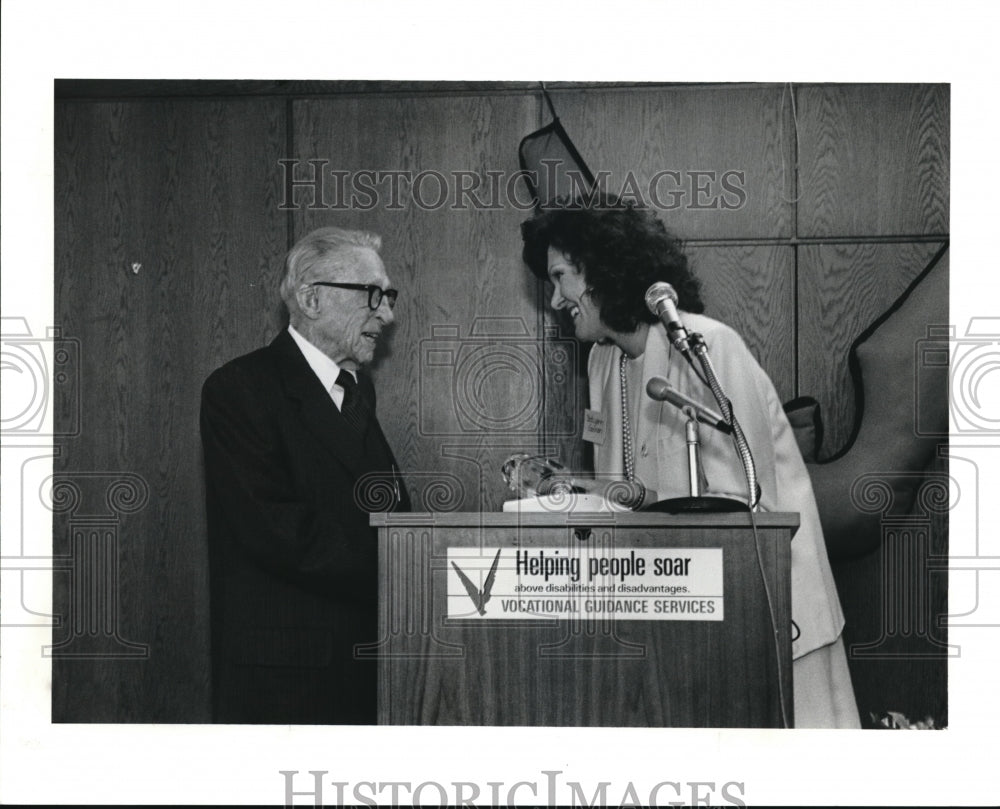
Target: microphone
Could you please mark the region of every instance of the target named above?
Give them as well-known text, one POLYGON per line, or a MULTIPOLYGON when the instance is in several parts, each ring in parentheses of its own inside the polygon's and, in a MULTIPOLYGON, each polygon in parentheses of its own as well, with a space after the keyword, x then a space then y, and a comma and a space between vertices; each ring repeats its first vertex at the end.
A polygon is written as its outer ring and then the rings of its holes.
POLYGON ((651 313, 658 317, 665 327, 671 344, 684 355, 688 357, 690 348, 688 332, 681 322, 676 306, 679 298, 671 284, 664 282, 657 282, 650 286, 645 295, 645 301, 651 313))
POLYGON ((664 379, 659 377, 652 377, 647 384, 646 391, 651 398, 657 401, 666 401, 680 409, 691 408, 697 420, 726 434, 730 434, 734 431, 721 415, 709 409, 687 396, 681 393, 664 379))

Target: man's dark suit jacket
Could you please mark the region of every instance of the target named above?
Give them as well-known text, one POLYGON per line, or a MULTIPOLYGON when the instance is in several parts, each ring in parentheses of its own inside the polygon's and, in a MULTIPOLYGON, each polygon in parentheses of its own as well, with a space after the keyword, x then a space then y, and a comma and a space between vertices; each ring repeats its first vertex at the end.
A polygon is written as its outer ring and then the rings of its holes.
MULTIPOLYGON (((377 641, 377 543, 367 512, 356 500, 355 485, 364 475, 393 468, 392 454, 376 421, 370 425, 368 445, 348 424, 286 330, 268 346, 230 362, 209 376, 202 393, 201 428, 205 462, 210 560, 214 720, 229 723, 374 723, 376 719, 376 664, 354 659, 354 644, 377 641)), ((374 391, 368 378, 359 373, 359 385, 374 406, 374 391)), ((409 509, 403 488, 400 510, 409 509)))

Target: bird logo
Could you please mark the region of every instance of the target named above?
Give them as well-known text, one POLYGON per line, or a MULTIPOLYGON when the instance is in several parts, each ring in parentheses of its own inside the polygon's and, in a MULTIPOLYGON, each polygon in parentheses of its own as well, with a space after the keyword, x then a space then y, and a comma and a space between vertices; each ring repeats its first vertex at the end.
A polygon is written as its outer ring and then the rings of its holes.
POLYGON ((482 590, 478 589, 465 573, 453 561, 452 565, 462 582, 470 598, 481 616, 486 614, 485 606, 491 597, 491 591, 494 584, 497 569, 502 549, 498 549, 482 590))

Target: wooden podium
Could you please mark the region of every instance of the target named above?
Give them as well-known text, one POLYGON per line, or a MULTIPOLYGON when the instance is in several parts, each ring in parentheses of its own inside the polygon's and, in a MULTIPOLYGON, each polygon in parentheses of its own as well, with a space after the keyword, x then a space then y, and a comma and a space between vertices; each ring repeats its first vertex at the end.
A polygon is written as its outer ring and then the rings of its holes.
POLYGON ((783 727, 782 700, 788 725, 792 727, 790 541, 799 524, 798 514, 757 513, 760 566, 749 513, 678 516, 648 513, 575 513, 426 513, 374 514, 370 521, 378 528, 380 563, 379 641, 356 650, 361 656, 378 658, 379 724, 434 725, 737 727, 783 727), (767 582, 774 616, 775 637, 760 564, 767 582))

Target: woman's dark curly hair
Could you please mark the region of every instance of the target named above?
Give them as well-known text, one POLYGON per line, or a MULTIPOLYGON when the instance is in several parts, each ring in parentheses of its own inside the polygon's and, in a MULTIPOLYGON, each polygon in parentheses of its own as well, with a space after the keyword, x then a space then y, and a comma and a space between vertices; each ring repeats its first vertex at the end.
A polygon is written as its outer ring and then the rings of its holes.
POLYGON ((583 274, 604 323, 613 330, 625 333, 634 332, 640 322, 655 323, 657 319, 645 305, 645 293, 651 284, 661 281, 671 283, 678 295, 678 309, 699 314, 705 310, 700 295, 700 283, 690 270, 680 240, 671 234, 653 213, 609 196, 600 196, 588 202, 560 201, 553 206, 541 210, 521 225, 524 261, 537 277, 547 279, 547 251, 550 246, 566 255, 583 274))

